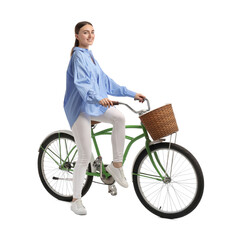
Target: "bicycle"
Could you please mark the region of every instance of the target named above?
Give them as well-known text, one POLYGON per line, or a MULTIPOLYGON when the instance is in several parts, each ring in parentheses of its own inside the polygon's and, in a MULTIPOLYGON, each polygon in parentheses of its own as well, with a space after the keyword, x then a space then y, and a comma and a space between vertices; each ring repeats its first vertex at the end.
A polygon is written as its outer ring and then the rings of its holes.
MULTIPOLYGON (((194 156, 186 149, 172 141, 168 142, 163 138, 159 139, 155 141, 151 141, 148 133, 142 122, 140 125, 126 125, 126 129, 138 129, 143 130, 141 134, 135 137, 127 136, 125 138, 130 141, 125 149, 123 157, 123 167, 127 157, 128 153, 132 145, 140 139, 145 138, 146 142, 145 146, 140 150, 135 159, 132 171, 132 179, 135 191, 139 200, 148 210, 159 217, 172 219, 182 217, 193 211, 197 206, 202 198, 204 187, 204 177, 200 165, 194 156)), ((77 157, 77 150, 72 132, 68 130, 59 130, 48 135, 40 145, 38 159, 38 170, 41 181, 46 190, 53 196, 58 199, 64 201, 72 201, 72 179, 73 171, 77 157)), ((97 157, 92 154, 91 160, 87 169, 82 191, 82 197, 86 194, 90 188, 94 177, 100 178, 102 183, 108 186, 108 192, 112 195, 116 195, 117 191, 113 177, 106 171, 107 165, 103 163, 96 137, 103 135, 111 135, 112 128, 105 129, 98 132, 94 132, 97 122, 92 122, 91 129, 92 138, 97 157)), ((140 116, 150 111, 150 104, 146 98, 148 109, 137 111, 127 104, 119 102, 114 102, 115 105, 124 105, 132 111, 140 116)))

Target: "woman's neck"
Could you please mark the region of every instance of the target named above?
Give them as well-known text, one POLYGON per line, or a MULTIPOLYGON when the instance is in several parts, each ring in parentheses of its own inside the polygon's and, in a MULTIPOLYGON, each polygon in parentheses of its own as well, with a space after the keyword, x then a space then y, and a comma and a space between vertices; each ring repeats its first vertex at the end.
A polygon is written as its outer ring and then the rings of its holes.
POLYGON ((82 48, 89 50, 89 46, 84 46, 80 45, 77 47, 82 48))

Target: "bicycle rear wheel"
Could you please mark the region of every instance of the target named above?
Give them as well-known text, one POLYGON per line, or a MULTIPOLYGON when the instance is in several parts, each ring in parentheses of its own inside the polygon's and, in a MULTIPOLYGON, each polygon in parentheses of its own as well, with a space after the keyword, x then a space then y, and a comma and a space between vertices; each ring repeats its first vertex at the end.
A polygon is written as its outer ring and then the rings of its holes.
POLYGON ((156 163, 157 168, 164 178, 163 180, 154 168, 145 148, 138 156, 133 169, 133 182, 135 191, 139 199, 146 208, 153 213, 161 217, 170 219, 182 217, 188 214, 196 208, 202 197, 204 186, 204 180, 202 171, 195 157, 188 151, 182 147, 176 144, 171 144, 169 150, 169 143, 158 143, 160 144, 151 145, 150 149, 155 160, 157 156, 161 164, 156 163))
MULTIPOLYGON (((76 146, 74 141, 74 137, 66 133, 62 133, 58 132, 51 135, 43 142, 39 150, 38 163, 38 170, 41 181, 46 190, 53 196, 58 199, 64 201, 72 201, 73 195, 73 185, 72 181, 73 177, 73 169, 77 160, 78 155, 76 146)), ((93 176, 86 175, 83 185, 82 194, 83 197, 86 194, 92 184, 93 176)), ((88 169, 89 173, 91 170, 89 164, 88 169)))

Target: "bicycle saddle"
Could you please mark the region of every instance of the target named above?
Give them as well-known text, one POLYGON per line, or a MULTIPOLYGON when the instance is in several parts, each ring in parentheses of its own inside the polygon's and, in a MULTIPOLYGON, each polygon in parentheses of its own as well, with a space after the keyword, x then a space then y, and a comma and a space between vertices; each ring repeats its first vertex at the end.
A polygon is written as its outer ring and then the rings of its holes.
POLYGON ((91 121, 91 125, 92 127, 96 124, 101 123, 97 121, 91 121))

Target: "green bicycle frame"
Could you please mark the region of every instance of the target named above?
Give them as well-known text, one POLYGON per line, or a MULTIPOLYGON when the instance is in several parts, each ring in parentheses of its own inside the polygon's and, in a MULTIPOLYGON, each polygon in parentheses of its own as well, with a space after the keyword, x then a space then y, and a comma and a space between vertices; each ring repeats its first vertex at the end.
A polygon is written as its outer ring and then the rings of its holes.
MULTIPOLYGON (((149 146, 151 142, 148 135, 147 131, 143 125, 143 124, 139 125, 126 125, 125 128, 128 129, 142 129, 143 133, 135 137, 127 136, 124 138, 130 141, 125 150, 123 157, 123 164, 125 163, 127 156, 132 145, 138 140, 145 137, 146 141, 145 148, 146 148, 148 155, 152 164, 158 175, 159 176, 142 173, 139 174, 133 173, 133 175, 137 175, 143 177, 154 179, 159 181, 163 181, 165 178, 161 173, 158 168, 157 163, 164 173, 166 177, 169 177, 161 163, 156 152, 154 154, 154 159, 153 157, 149 146)), ((49 149, 45 149, 41 146, 42 150, 44 150, 46 154, 48 154, 59 167, 60 169, 68 171, 72 171, 74 170, 69 170, 65 167, 66 163, 67 162, 68 162, 72 163, 75 156, 76 156, 77 152, 76 146, 75 146, 68 152, 66 140, 65 141, 65 148, 67 153, 67 157, 64 159, 62 159, 61 152, 61 148, 60 133, 58 133, 59 148, 60 156, 59 156, 49 149), (58 160, 57 160, 46 151, 48 150, 58 158, 58 160), (74 155, 71 160, 69 159, 70 155, 75 149, 75 151, 74 155)), ((91 134, 95 149, 98 157, 101 157, 100 151, 97 142, 96 137, 103 135, 111 135, 112 133, 112 129, 114 128, 110 128, 94 133, 94 131, 92 127, 91 130, 91 134)), ((103 161, 102 163, 102 176, 106 176, 104 177, 107 178, 111 175, 106 171, 103 161)), ((90 176, 95 176, 100 177, 100 172, 91 172, 87 171, 86 174, 90 176)))
MULTIPOLYGON (((127 156, 132 145, 138 140, 144 137, 145 137, 146 141, 146 142, 145 146, 149 157, 153 166, 159 175, 154 177, 160 177, 159 178, 155 178, 156 180, 163 181, 164 177, 158 169, 156 163, 157 163, 166 175, 167 176, 168 176, 158 157, 159 156, 155 153, 154 152, 155 161, 151 153, 151 151, 149 147, 150 141, 147 131, 143 125, 143 124, 139 125, 126 125, 125 128, 128 129, 142 129, 143 133, 135 137, 127 136, 124 138, 130 141, 126 148, 124 152, 123 159, 123 164, 125 163, 127 156)), ((106 135, 111 135, 112 133, 112 129, 114 128, 110 128, 94 133, 93 129, 91 129, 91 133, 96 152, 97 156, 101 157, 100 151, 97 142, 96 138, 97 136, 106 135)), ((106 172, 103 162, 102 163, 102 173, 107 179, 110 175, 110 174, 106 172)), ((96 173, 88 172, 87 170, 86 174, 90 176, 100 176, 100 173, 96 173)), ((148 175, 143 173, 144 174, 137 174, 133 173, 133 174, 143 176, 141 177, 153 178, 153 176, 148 175)))

